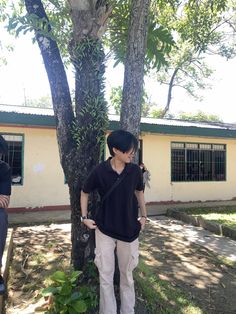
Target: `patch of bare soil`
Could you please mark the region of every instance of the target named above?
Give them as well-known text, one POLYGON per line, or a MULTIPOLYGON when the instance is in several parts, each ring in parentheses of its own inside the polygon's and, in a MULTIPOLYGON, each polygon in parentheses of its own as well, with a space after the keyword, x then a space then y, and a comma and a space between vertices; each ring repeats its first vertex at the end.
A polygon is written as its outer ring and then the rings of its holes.
POLYGON ((193 299, 204 312, 208 314, 236 314, 236 269, 219 262, 216 256, 215 256, 206 249, 196 244, 190 242, 185 238, 181 236, 176 237, 176 235, 166 230, 155 224, 149 223, 145 230, 141 236, 142 243, 141 248, 141 254, 149 266, 153 268, 160 278, 169 282, 174 286, 178 287, 190 294, 193 299))
POLYGON ((41 306, 45 302, 39 292, 44 286, 44 282, 55 270, 64 270, 70 268, 70 252, 71 248, 70 233, 70 224, 55 225, 53 224, 48 226, 44 225, 28 227, 17 227, 14 232, 13 245, 13 254, 8 283, 8 298, 6 312, 8 314, 28 314, 35 313, 35 309, 41 306))

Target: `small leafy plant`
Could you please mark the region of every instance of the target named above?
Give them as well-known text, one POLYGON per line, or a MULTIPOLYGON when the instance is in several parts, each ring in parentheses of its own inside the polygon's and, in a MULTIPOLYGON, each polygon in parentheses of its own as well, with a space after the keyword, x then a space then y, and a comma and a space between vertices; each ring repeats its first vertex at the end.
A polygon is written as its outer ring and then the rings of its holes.
POLYGON ((78 271, 74 271, 69 274, 67 274, 61 271, 57 271, 50 276, 51 285, 46 288, 42 290, 42 295, 45 297, 49 297, 49 303, 48 308, 45 314, 71 314, 84 313, 88 310, 87 301, 88 297, 91 297, 87 290, 82 289, 75 289, 78 281, 78 277, 83 273, 78 271))

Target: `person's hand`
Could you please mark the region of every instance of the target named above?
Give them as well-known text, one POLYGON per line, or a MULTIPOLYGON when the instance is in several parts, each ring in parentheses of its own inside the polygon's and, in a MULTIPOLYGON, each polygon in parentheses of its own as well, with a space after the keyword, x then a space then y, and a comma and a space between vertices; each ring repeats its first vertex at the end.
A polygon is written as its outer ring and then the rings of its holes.
POLYGON ((97 226, 94 220, 90 219, 84 219, 83 221, 84 225, 88 227, 90 229, 96 229, 97 227, 97 226))
POLYGON ((140 217, 139 221, 141 225, 141 229, 142 231, 145 227, 145 226, 147 219, 146 217, 140 217))

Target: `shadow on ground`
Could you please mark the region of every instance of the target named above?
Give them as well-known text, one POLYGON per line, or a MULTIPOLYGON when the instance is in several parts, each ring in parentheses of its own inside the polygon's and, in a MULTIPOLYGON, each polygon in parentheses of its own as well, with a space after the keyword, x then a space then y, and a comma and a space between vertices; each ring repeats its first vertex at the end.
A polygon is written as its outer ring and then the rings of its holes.
POLYGON ((8 300, 6 313, 9 314, 15 313, 28 314, 35 313, 34 310, 41 302, 39 293, 43 286, 45 279, 49 277, 55 270, 69 269, 70 265, 70 251, 71 247, 70 238, 70 224, 58 225, 53 224, 48 226, 42 225, 27 227, 18 227, 14 230, 13 247, 13 256, 10 271, 8 285, 8 300))
POLYGON ((206 314, 236 314, 236 269, 225 265, 218 260, 210 251, 200 246, 189 241, 180 234, 177 237, 176 234, 162 228, 157 224, 149 223, 145 230, 141 236, 141 255, 147 265, 150 266, 160 279, 170 282, 172 286, 178 287, 188 293, 194 301, 206 314))
MULTIPOLYGON (((146 229, 141 235, 141 255, 146 264, 150 266, 160 279, 170 282, 173 287, 177 287, 187 292, 204 312, 208 314, 236 314, 236 270, 219 262, 215 256, 207 250, 198 245, 191 243, 185 238, 172 233, 156 224, 148 223, 146 229)), ((8 288, 8 293, 7 314, 28 314, 35 313, 35 309, 42 303, 39 293, 44 284, 44 280, 54 271, 60 269, 70 269, 70 253, 71 249, 70 236, 70 224, 53 224, 48 226, 44 225, 25 227, 16 227, 14 234, 14 253, 10 273, 8 288)), ((138 298, 136 314, 147 314, 142 301, 138 298)), ((149 314, 155 314, 159 311, 157 311, 149 314)))

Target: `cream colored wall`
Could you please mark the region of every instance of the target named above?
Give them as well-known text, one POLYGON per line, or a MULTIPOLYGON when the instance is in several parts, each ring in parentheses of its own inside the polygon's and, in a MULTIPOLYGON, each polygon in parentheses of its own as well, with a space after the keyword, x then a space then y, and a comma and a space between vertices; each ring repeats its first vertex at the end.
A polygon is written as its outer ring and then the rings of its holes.
POLYGON ((23 128, 21 127, 0 127, 0 132, 7 133, 20 134, 24 134, 24 142, 23 147, 24 151, 23 158, 23 185, 12 186, 12 193, 10 205, 11 208, 20 207, 39 207, 48 206, 69 205, 69 196, 67 184, 64 184, 64 175, 60 165, 59 156, 56 138, 56 133, 54 129, 23 128))
MULTIPOLYGON (((191 201, 224 200, 228 200, 236 197, 236 140, 178 136, 173 136, 146 134, 142 134, 141 138, 143 141, 143 160, 151 174, 151 188, 145 188, 145 197, 147 202, 178 201, 186 202, 191 201), (175 182, 171 183, 171 150, 170 146, 172 141, 215 143, 226 144, 226 154, 227 160, 226 181, 218 182, 175 182)), ((14 127, 6 127, 0 126, 0 132, 3 132, 24 135, 24 180, 22 186, 13 186, 10 207, 35 207, 69 205, 69 197, 68 188, 64 181, 64 176, 60 165, 55 129, 45 129, 14 127)), ((106 156, 109 156, 108 148, 106 148, 106 156)))
POLYGON ((191 201, 226 200, 230 200, 236 196, 236 140, 233 140, 221 138, 217 139, 211 138, 189 137, 183 136, 173 136, 159 135, 145 134, 141 137, 143 140, 143 160, 145 164, 150 171, 151 175, 151 189, 146 188, 145 193, 145 197, 147 202, 175 201, 174 202, 180 201, 184 202, 191 201), (173 141, 209 143, 213 143, 226 144, 226 163, 227 167, 226 172, 226 181, 216 182, 175 182, 171 183, 171 142, 173 141))

